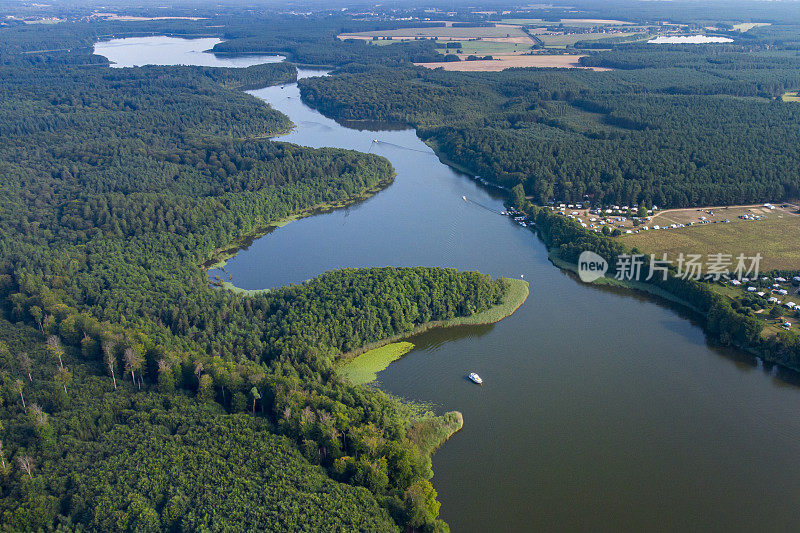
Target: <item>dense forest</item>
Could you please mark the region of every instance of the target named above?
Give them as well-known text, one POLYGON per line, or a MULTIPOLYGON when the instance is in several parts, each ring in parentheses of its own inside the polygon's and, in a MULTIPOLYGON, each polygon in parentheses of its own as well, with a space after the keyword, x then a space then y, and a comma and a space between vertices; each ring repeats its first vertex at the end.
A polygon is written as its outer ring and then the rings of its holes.
POLYGON ((334 66, 354 62, 397 64, 410 62, 443 61, 445 57, 436 51, 433 41, 425 40, 400 42, 387 46, 379 46, 363 40, 338 40, 336 35, 346 32, 378 30, 388 27, 420 26, 420 22, 406 23, 357 22, 345 17, 302 19, 291 18, 283 24, 270 20, 259 23, 249 22, 240 26, 232 23, 223 34, 225 42, 216 45, 213 50, 219 54, 266 53, 286 53, 290 60, 303 64, 334 66))
MULTIPOLYGON (((800 88, 796 34, 786 24, 754 29, 731 46, 646 48, 621 42, 582 59, 583 64, 616 69, 612 71, 515 69, 499 73, 459 73, 413 67, 409 62, 443 60, 432 42, 423 40, 386 46, 336 39, 337 33, 403 26, 404 22, 365 21, 342 15, 220 15, 210 8, 197 20, 110 21, 89 19, 46 25, 3 22, 0 28, 0 316, 0 516, 8 530, 215 530, 219 529, 421 531, 445 530, 431 479, 430 444, 423 436, 432 416, 373 389, 351 386, 333 371, 336 356, 431 321, 471 315, 503 300, 507 283, 476 273, 433 268, 381 268, 331 271, 305 283, 246 296, 211 287, 201 265, 281 219, 319 205, 342 204, 388 185, 394 177, 389 162, 378 156, 337 149, 309 149, 269 139, 292 127, 287 118, 240 90, 296 80, 294 65, 274 64, 245 68, 153 67, 109 70, 107 59, 91 54, 96 39, 157 34, 225 38, 214 50, 221 54, 281 52, 297 63, 338 66, 331 77, 301 80, 303 99, 336 118, 390 120, 411 124, 449 158, 540 203, 561 199, 666 206, 772 201, 798 196, 800 155, 794 140, 800 105, 778 101, 783 92, 800 88)), ((746 346, 762 342, 755 322, 700 284, 671 282, 667 289, 707 313, 710 333, 721 342, 746 346)), ((567 260, 590 248, 610 259, 622 251, 617 243, 536 209, 536 223, 546 242, 567 260)), ((770 344, 775 360, 800 366, 800 339, 787 333, 770 344)), ((609 11, 636 17, 619 1, 609 11)))
POLYGON ((702 46, 654 48, 650 45, 620 45, 610 52, 601 52, 582 59, 585 64, 617 68, 613 71, 534 69, 511 69, 496 73, 450 72, 411 67, 401 69, 375 65, 349 65, 330 77, 301 80, 302 98, 328 115, 343 119, 387 120, 408 123, 450 159, 495 182, 510 187, 520 184, 537 202, 593 200, 597 204, 640 204, 667 207, 748 203, 796 198, 800 192, 800 153, 792 140, 800 115, 800 107, 777 99, 784 92, 800 87, 800 60, 795 51, 702 46))
POLYGON ((247 68, 157 67, 110 69, 87 48, 63 56, 20 53, 29 44, 52 46, 63 36, 68 46, 87 37, 41 27, 38 40, 28 28, 10 27, 1 42, 0 117, 0 342, 0 513, 4 525, 15 530, 196 530, 200 529, 345 530, 445 530, 432 484, 430 431, 440 420, 374 390, 353 386, 334 373, 333 362, 340 353, 408 331, 425 322, 472 315, 502 301, 507 283, 477 273, 435 268, 383 268, 332 271, 306 283, 246 296, 211 287, 202 267, 224 250, 279 220, 319 205, 342 204, 390 184, 395 172, 385 158, 346 150, 305 148, 269 139, 291 127, 287 118, 239 89, 295 80, 293 65, 273 64, 247 68))
POLYGON ((58 359, 44 347, 39 330, 0 320, 0 361, 5 371, 0 376, 3 444, 0 471, 3 477, 0 510, 4 529, 22 531, 83 528, 98 531, 138 531, 224 529, 234 524, 237 529, 298 530, 332 530, 337 528, 388 531, 397 529, 390 517, 368 490, 332 481, 320 467, 309 464, 288 438, 279 436, 267 418, 228 413, 208 395, 198 402, 194 395, 159 391, 145 384, 141 391, 131 381, 103 376, 101 363, 74 356, 69 348, 61 357, 65 370, 61 372, 58 359))

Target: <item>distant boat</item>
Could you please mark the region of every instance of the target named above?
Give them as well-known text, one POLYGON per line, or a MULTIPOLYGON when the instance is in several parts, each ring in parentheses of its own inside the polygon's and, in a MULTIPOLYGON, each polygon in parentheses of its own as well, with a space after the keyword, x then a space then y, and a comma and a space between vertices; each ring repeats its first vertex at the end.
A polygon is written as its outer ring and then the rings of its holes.
POLYGON ((373 143, 378 143, 381 142, 377 139, 373 139, 373 143))
POLYGON ((472 372, 468 376, 471 381, 475 383, 480 385, 483 381, 481 377, 476 373, 472 372))
POLYGON ((465 202, 467 202, 467 198, 466 196, 462 196, 462 200, 465 202))

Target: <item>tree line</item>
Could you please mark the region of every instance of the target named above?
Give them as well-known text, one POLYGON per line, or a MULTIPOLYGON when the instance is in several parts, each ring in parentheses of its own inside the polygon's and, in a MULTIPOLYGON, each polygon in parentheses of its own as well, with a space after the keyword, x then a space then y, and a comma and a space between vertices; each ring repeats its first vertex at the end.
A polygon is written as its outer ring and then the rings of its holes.
POLYGON ((339 353, 407 331, 424 322, 471 315, 500 302, 507 291, 505 283, 476 273, 430 268, 390 268, 334 271, 308 282, 247 297, 213 287, 200 265, 280 219, 319 205, 347 202, 389 184, 395 173, 385 158, 341 149, 311 149, 268 140, 291 127, 286 117, 237 88, 294 80, 295 68, 279 64, 243 69, 152 67, 121 69, 79 65, 67 62, 18 62, 0 67, 0 88, 4 109, 0 123, 0 170, 4 177, 0 215, 0 339, 8 344, 0 369, 2 399, 0 515, 16 529, 216 529, 250 527, 297 530, 349 528, 442 530, 428 454, 412 438, 416 415, 412 408, 378 391, 354 387, 338 378, 332 366, 339 353), (225 472, 235 472, 242 479, 216 487, 225 472), (154 459, 152 449, 162 444, 165 459, 154 459), (190 475, 169 469, 183 463, 190 475), (218 466, 234 452, 229 468, 218 466))
POLYGON ((800 155, 791 140, 800 109, 794 103, 777 101, 776 96, 800 85, 797 56, 783 49, 749 53, 739 49, 719 52, 650 49, 654 57, 639 49, 620 49, 591 56, 587 63, 606 64, 603 58, 618 57, 615 61, 636 61, 629 69, 606 72, 542 69, 511 69, 496 73, 472 73, 353 64, 328 77, 300 80, 304 101, 335 118, 399 121, 415 126, 423 138, 432 142, 450 159, 485 178, 510 188, 520 183, 537 202, 587 200, 602 204, 638 204, 672 207, 737 204, 790 199, 798 196, 800 155))

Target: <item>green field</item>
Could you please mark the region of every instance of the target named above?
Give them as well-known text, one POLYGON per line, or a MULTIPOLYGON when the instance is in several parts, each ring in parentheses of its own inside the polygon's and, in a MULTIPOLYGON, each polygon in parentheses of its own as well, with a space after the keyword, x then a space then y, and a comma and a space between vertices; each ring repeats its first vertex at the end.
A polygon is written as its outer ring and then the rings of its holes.
MULTIPOLYGON (((516 52, 525 52, 531 50, 531 43, 518 43, 506 42, 484 41, 462 41, 461 51, 464 58, 469 55, 477 55, 481 56, 499 54, 512 54, 516 52)), ((454 49, 448 49, 442 48, 437 50, 442 54, 453 53, 454 49)), ((392 41, 377 41, 380 42, 394 42, 392 41)))
POLYGON ((608 34, 596 33, 574 34, 550 35, 536 35, 544 44, 547 48, 564 48, 567 46, 571 46, 580 41, 597 41, 609 39, 635 36, 640 34, 634 32, 629 32, 625 33, 618 33, 608 34))
POLYGON ((478 38, 528 37, 521 29, 514 27, 424 27, 369 31, 341 34, 340 39, 348 36, 361 37, 391 37, 395 38, 436 37, 443 39, 478 38))
POLYGON ((654 230, 621 236, 619 240, 630 247, 635 247, 645 253, 668 253, 668 259, 673 260, 681 253, 693 253, 705 255, 711 253, 719 253, 750 256, 760 253, 762 257, 760 269, 764 271, 775 269, 797 270, 800 266, 800 217, 788 214, 781 215, 772 215, 761 221, 740 221, 736 219, 729 224, 712 224, 665 230, 654 230))
POLYGON ((366 41, 369 45, 388 46, 386 45, 398 44, 403 42, 403 40, 385 40, 382 39, 378 40, 368 40, 366 41))
POLYGON ((510 18, 501 20, 501 23, 506 24, 531 25, 550 26, 560 24, 564 24, 565 26, 580 27, 628 25, 633 23, 617 20, 591 19, 562 19, 558 22, 554 21, 545 21, 540 18, 510 18))

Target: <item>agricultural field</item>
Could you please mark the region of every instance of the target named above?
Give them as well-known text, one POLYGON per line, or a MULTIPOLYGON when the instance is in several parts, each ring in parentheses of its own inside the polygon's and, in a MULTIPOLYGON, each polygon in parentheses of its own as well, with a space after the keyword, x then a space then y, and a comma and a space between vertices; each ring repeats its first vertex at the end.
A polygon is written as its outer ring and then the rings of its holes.
POLYGON ((419 38, 436 38, 440 40, 467 40, 471 39, 494 40, 498 42, 531 42, 530 37, 521 30, 519 26, 509 25, 499 25, 495 27, 455 27, 451 26, 439 27, 421 27, 339 34, 338 39, 359 39, 370 40, 376 37, 380 39, 390 38, 394 40, 413 40, 419 38))
POLYGON ((561 34, 542 34, 537 36, 547 48, 563 48, 571 46, 580 41, 591 41, 640 35, 648 35, 644 33, 632 32, 620 32, 616 33, 595 33, 561 34))
MULTIPOLYGON (((578 55, 559 54, 561 55, 495 55, 493 60, 486 60, 451 62, 416 63, 417 65, 432 69, 439 68, 450 71, 499 71, 514 67, 565 68, 587 68, 579 65, 578 60, 584 56, 578 55)), ((592 70, 609 70, 601 68, 591 67, 592 70)))
MULTIPOLYGON (((455 62, 447 65, 438 65, 448 70, 471 71, 498 71, 513 67, 553 67, 572 68, 577 67, 577 56, 568 56, 558 59, 539 59, 536 55, 532 58, 518 59, 513 56, 527 53, 541 41, 545 48, 562 49, 584 40, 599 40, 640 35, 640 32, 626 32, 614 30, 610 33, 573 33, 569 34, 548 32, 543 28, 532 28, 525 33, 519 24, 501 24, 494 27, 455 27, 451 25, 408 28, 338 34, 339 39, 356 39, 368 41, 374 44, 385 45, 403 41, 419 39, 435 39, 440 42, 461 42, 460 54, 464 58, 470 55, 483 56, 490 55, 502 64, 485 61, 472 62, 468 65, 461 65, 455 62)), ((441 54, 456 53, 454 49, 439 48, 441 54)), ((586 24, 589 19, 576 19, 586 24)), ((621 24, 621 21, 613 21, 608 24, 621 24)))
MULTIPOLYGON (((477 55, 481 56, 490 55, 508 55, 519 54, 530 51, 533 44, 532 42, 523 43, 515 42, 502 42, 479 40, 473 40, 471 41, 461 41, 460 55, 466 57, 469 55, 477 55)), ((443 49, 439 52, 446 53, 453 53, 454 49, 443 49)))
POLYGON ((618 238, 629 247, 635 247, 645 253, 666 253, 673 258, 679 254, 695 253, 699 254, 718 253, 752 256, 759 252, 762 256, 761 270, 781 269, 794 270, 800 268, 800 217, 790 209, 777 208, 770 210, 756 206, 742 206, 726 208, 668 210, 658 214, 647 224, 654 225, 683 224, 700 221, 700 216, 705 216, 711 223, 682 228, 641 231, 637 234, 624 234, 618 238), (760 220, 743 220, 737 217, 745 214, 764 217, 760 220), (727 218, 730 223, 720 223, 727 218), (713 211, 713 217, 708 211, 713 211))
POLYGON ((733 25, 733 28, 735 31, 746 32, 756 27, 767 26, 771 24, 769 23, 758 22, 754 23, 750 23, 741 23, 733 25))
POLYGON ((547 25, 562 24, 575 27, 582 26, 630 25, 634 23, 620 20, 602 19, 561 19, 560 22, 550 21, 545 21, 540 18, 511 18, 509 19, 504 19, 500 22, 507 24, 530 25, 547 25))

